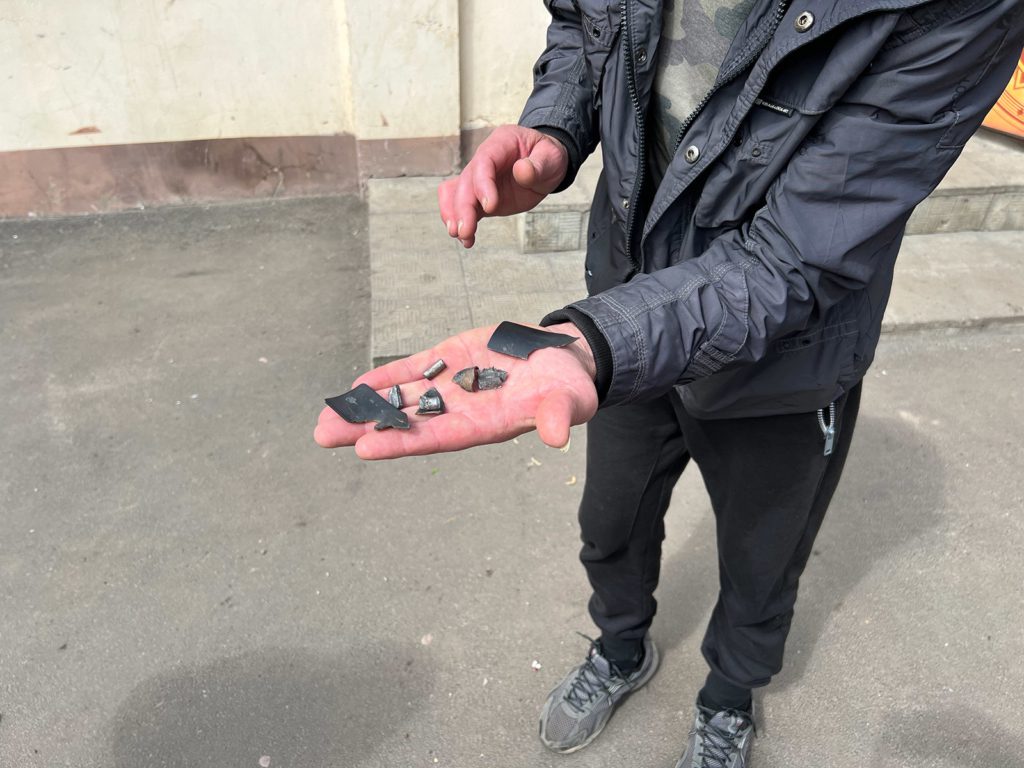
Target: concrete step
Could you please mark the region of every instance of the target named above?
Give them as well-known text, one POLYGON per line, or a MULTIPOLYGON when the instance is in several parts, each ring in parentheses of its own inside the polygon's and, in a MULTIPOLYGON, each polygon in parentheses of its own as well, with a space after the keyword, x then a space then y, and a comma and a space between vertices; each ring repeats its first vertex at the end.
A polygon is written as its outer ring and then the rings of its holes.
POLYGON ((1024 321, 1024 231, 992 231, 929 234, 906 237, 898 259, 892 295, 884 317, 883 332, 933 327, 959 327, 1024 321))
MULTIPOLYGON (((441 179, 407 178, 374 180, 369 183, 369 225, 372 302, 372 332, 371 353, 375 364, 426 349, 455 332, 505 319, 535 322, 548 312, 584 296, 583 250, 523 254, 517 242, 519 222, 509 219, 484 220, 474 249, 466 250, 448 237, 436 211, 436 187, 441 179)), ((1024 321, 1024 231, 989 231, 928 234, 907 237, 897 267, 893 295, 885 316, 884 331, 922 328, 1024 321)))
MULTIPOLYGON (((974 137, 935 192, 918 207, 908 225, 908 235, 965 231, 998 231, 1024 229, 1024 143, 998 134, 984 131, 974 137)), ((571 189, 547 199, 534 209, 518 217, 517 234, 520 247, 525 253, 585 249, 590 202, 600 169, 600 159, 595 156, 588 160, 571 189)))

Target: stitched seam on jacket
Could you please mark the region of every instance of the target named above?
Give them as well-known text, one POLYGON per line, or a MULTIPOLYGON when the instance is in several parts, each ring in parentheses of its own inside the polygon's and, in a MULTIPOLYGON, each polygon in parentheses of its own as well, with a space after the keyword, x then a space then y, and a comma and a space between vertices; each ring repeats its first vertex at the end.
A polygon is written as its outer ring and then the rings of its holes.
MULTIPOLYGON (((645 314, 669 304, 686 299, 697 288, 721 281, 724 276, 734 269, 739 269, 746 273, 755 265, 761 263, 756 259, 751 258, 740 264, 729 262, 720 265, 705 275, 694 277, 679 290, 654 302, 645 302, 631 312, 620 303, 605 295, 599 295, 600 299, 616 312, 632 333, 637 348, 637 372, 627 400, 632 400, 637 395, 647 368, 647 349, 646 340, 642 333, 638 319, 641 314, 645 314)), ((726 313, 714 339, 722 332, 727 317, 726 313)), ((693 360, 697 361, 703 346, 694 352, 693 360)), ((728 359, 734 359, 742 345, 728 359)), ((744 311, 744 319, 749 317, 748 311, 744 311)))
POLYGON ((625 307, 610 297, 601 294, 600 298, 614 311, 620 316, 632 333, 635 342, 637 353, 637 372, 627 400, 633 399, 636 395, 647 369, 647 354, 646 341, 642 334, 637 318, 629 313, 625 307))
MULTIPOLYGON (((730 362, 735 359, 749 337, 749 291, 746 280, 743 278, 743 310, 741 316, 744 329, 744 337, 732 353, 717 349, 717 340, 725 328, 729 316, 728 312, 724 312, 722 321, 719 329, 713 337, 702 345, 698 351, 724 363, 730 362)), ((755 259, 749 259, 739 266, 744 276, 759 262, 755 259)))
POLYGON ((586 66, 585 54, 581 53, 570 69, 561 85, 559 96, 553 108, 554 111, 572 115, 575 115, 575 93, 579 79, 586 66))
POLYGON ((953 123, 943 134, 936 145, 936 149, 958 149, 964 146, 970 137, 965 137, 963 141, 954 143, 947 141, 953 131, 960 123, 960 111, 955 106, 966 91, 977 86, 988 73, 993 63, 1005 46, 1011 27, 1008 24, 998 44, 993 47, 991 56, 987 60, 984 67, 970 85, 965 86, 962 81, 957 86, 952 97, 950 107, 954 114, 955 118, 953 123))
POLYGON ((732 262, 728 262, 720 265, 704 275, 694 277, 678 290, 672 293, 663 296, 652 302, 645 301, 630 314, 635 317, 660 308, 668 304, 685 299, 696 288, 715 282, 719 282, 729 271, 743 266, 732 262))

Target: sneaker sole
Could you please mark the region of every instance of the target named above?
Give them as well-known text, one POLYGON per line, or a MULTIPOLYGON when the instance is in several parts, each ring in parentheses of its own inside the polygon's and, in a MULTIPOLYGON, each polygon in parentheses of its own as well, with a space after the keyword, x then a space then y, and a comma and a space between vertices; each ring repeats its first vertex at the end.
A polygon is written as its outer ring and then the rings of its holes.
MULTIPOLYGON (((658 669, 660 662, 660 656, 656 644, 651 640, 650 645, 651 653, 650 657, 651 663, 646 673, 625 693, 615 702, 612 712, 620 706, 634 693, 648 683, 658 669)), ((548 749, 559 754, 570 754, 578 751, 586 747, 600 735, 611 719, 611 714, 603 723, 581 743, 568 748, 559 747, 544 739, 543 734, 543 718, 539 724, 538 734, 543 745, 548 749)), ((559 687, 555 686, 550 693, 559 687)))

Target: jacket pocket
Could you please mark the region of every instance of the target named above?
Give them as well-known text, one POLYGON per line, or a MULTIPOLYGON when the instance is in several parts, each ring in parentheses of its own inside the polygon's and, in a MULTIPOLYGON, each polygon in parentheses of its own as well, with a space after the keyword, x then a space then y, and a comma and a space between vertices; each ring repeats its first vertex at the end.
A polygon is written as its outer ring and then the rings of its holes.
POLYGON ((607 62, 618 38, 619 30, 619 8, 617 3, 597 2, 589 2, 585 0, 572 0, 579 14, 583 33, 583 48, 595 98, 599 94, 607 62))
POLYGON ((703 228, 725 227, 736 225, 748 219, 764 204, 768 190, 818 120, 817 115, 806 115, 791 107, 765 98, 755 105, 735 136, 732 143, 711 166, 695 207, 695 224, 703 228))

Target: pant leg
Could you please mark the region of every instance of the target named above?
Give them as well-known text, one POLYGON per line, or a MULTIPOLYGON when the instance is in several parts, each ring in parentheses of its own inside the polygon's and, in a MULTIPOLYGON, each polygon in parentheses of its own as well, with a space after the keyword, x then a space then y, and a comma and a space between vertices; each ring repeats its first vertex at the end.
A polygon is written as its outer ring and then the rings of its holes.
POLYGON ((790 628, 800 578, 844 466, 854 430, 861 392, 859 384, 836 403, 836 438, 832 455, 824 456, 824 438, 815 413, 732 420, 698 420, 681 411, 680 420, 688 448, 702 472, 715 512, 719 554, 720 592, 701 649, 713 673, 736 686, 750 688, 765 685, 782 667, 785 641, 790 628))
POLYGON ((656 604, 653 594, 658 582, 665 515, 673 488, 689 458, 677 419, 675 403, 679 398, 673 393, 653 402, 601 409, 588 425, 586 482, 578 516, 583 544, 580 557, 594 591, 588 607, 607 647, 617 646, 622 649, 642 639, 655 616, 656 604))

